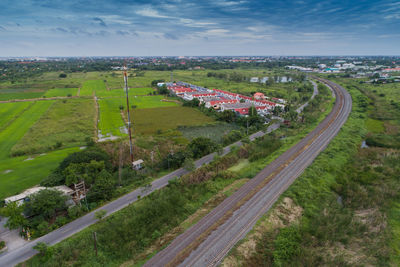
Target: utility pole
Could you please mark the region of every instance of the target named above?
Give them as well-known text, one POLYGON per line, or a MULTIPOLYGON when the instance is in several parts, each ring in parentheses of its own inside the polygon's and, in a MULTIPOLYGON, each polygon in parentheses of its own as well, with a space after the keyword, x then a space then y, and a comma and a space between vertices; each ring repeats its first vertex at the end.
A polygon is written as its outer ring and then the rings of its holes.
POLYGON ((128 128, 130 147, 130 152, 131 166, 133 169, 133 161, 134 163, 133 152, 132 138, 131 129, 131 123, 130 114, 129 103, 128 86, 128 79, 126 70, 127 68, 125 67, 124 73, 124 77, 126 96, 127 105, 128 121, 128 128))

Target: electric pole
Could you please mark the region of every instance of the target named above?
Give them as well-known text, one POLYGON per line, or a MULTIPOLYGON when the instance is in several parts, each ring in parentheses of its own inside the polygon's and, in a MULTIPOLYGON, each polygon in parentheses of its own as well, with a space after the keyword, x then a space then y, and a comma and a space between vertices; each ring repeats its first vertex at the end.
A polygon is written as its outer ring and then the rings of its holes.
POLYGON ((130 111, 129 104, 128 85, 128 80, 126 68, 127 69, 125 66, 124 74, 124 78, 126 95, 128 119, 128 128, 130 147, 130 152, 131 166, 133 169, 133 161, 134 163, 133 152, 132 137, 131 130, 131 126, 130 111))

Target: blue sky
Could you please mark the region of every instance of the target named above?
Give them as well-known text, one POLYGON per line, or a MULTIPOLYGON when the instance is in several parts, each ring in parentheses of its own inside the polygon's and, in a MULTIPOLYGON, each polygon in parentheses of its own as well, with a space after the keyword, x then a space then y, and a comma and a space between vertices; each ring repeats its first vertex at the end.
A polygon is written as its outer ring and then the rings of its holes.
POLYGON ((313 1, 301 0, 289 1, 285 0, 263 1, 176 0, 166 1, 92 0, 0 0, 0 56, 114 56, 231 55, 400 55, 400 1, 374 1, 356 0, 340 1, 329 0, 313 1))

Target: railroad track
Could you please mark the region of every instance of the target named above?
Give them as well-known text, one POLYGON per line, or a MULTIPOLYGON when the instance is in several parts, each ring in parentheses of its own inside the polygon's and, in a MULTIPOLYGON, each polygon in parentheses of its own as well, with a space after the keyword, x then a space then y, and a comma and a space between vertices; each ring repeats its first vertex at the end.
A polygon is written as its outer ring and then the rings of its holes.
POLYGON ((329 86, 335 94, 336 98, 335 104, 328 116, 310 133, 299 142, 266 167, 262 171, 193 226, 174 240, 171 244, 148 261, 144 266, 215 266, 222 260, 233 246, 247 234, 261 216, 270 209, 273 204, 290 185, 331 141, 345 122, 351 110, 351 97, 343 88, 332 82, 321 78, 312 77, 329 86))

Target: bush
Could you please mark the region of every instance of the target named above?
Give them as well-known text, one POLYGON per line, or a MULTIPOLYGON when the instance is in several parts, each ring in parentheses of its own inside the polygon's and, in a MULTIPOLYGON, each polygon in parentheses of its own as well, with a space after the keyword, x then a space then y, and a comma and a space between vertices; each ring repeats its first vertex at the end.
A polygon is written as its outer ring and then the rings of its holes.
POLYGON ((59 78, 66 78, 67 76, 67 74, 63 73, 62 72, 59 76, 59 78))
POLYGON ((5 246, 5 241, 0 241, 0 250, 4 248, 5 246))
POLYGON ((212 152, 216 150, 217 149, 217 145, 211 139, 203 137, 199 137, 194 139, 189 143, 188 148, 192 153, 193 154, 193 158, 199 158, 212 152))

